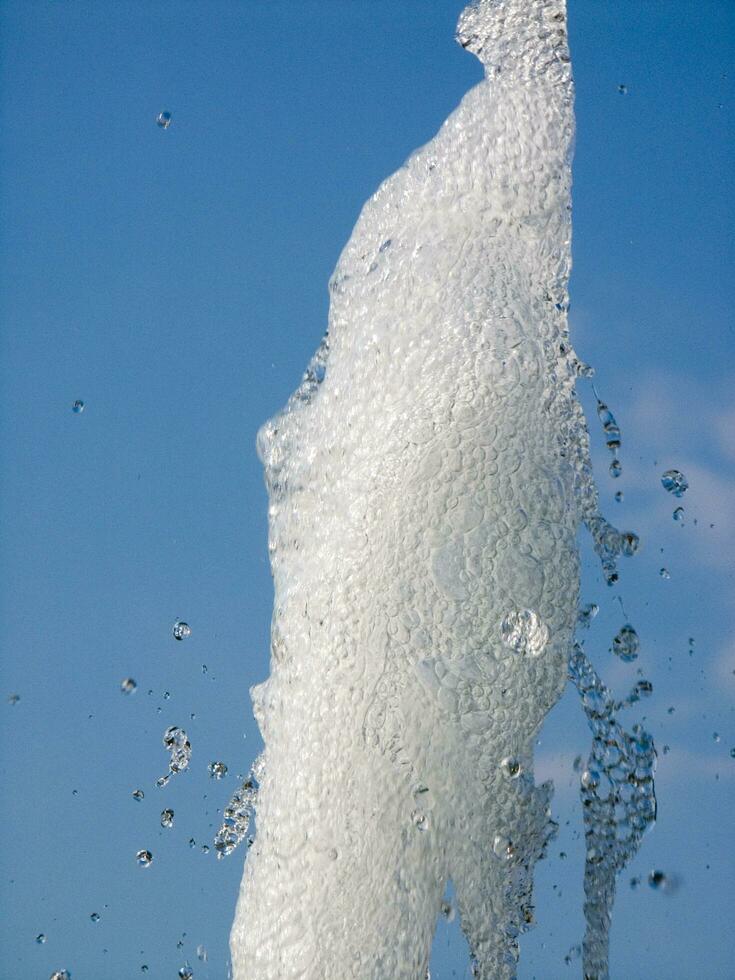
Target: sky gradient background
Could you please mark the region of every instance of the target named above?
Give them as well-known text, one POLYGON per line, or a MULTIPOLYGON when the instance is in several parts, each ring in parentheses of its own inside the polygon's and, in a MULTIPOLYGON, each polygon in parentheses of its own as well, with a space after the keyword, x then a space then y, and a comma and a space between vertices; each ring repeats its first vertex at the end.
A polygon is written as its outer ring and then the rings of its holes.
MULTIPOLYGON (((77 980, 121 980, 141 973, 164 980, 190 961, 196 980, 226 977, 227 940, 245 852, 219 862, 200 850, 219 826, 219 813, 261 745, 247 690, 266 676, 272 591, 266 548, 266 498, 254 444, 256 429, 292 392, 327 323, 327 281, 364 201, 438 127, 481 73, 479 62, 452 41, 461 0, 349 2, 72 2, 5 0, 0 5, 0 310, 1 764, 4 843, 0 865, 0 978, 34 980, 66 966, 77 980), (154 782, 168 764, 160 736, 170 723, 186 727, 194 747, 191 770, 160 791, 154 782), (192 637, 176 644, 170 628, 179 616, 192 625, 192 637), (209 780, 206 764, 221 758, 231 770, 222 782, 209 780), (155 854, 151 868, 137 868, 134 854, 143 847, 155 854), (158 826, 164 805, 176 810, 173 830, 158 826), (163 108, 174 114, 168 132, 154 125, 163 108), (139 690, 126 698, 118 685, 133 676, 139 690)), ((602 606, 586 644, 600 673, 622 695, 643 675, 655 691, 625 722, 644 716, 658 746, 659 822, 622 878, 613 926, 611 975, 618 980, 724 980, 734 977, 732 812, 735 804, 735 642, 733 638, 735 526, 735 330, 733 318, 733 48, 735 8, 728 0, 568 0, 577 103, 571 324, 578 354, 597 368, 596 385, 621 425, 623 476, 612 481, 589 383, 579 385, 591 428, 603 508, 610 519, 641 534, 642 552, 623 565, 620 589, 606 590, 585 538, 585 598, 602 606), (626 617, 639 629, 643 649, 637 664, 620 665, 607 650, 626 617), (691 488, 679 503, 661 489, 660 473, 672 465, 685 471, 691 488), (652 867, 678 877, 679 890, 661 895, 644 884, 652 867), (677 502, 686 507, 683 527, 670 519, 677 502)), ((541 733, 536 776, 554 776, 560 836, 537 871, 537 927, 523 939, 520 978, 579 977, 581 963, 563 958, 582 937, 582 820, 572 759, 588 751, 591 736, 571 688, 541 733)), ((456 921, 439 925, 432 964, 434 980, 467 976, 467 952, 456 921)))

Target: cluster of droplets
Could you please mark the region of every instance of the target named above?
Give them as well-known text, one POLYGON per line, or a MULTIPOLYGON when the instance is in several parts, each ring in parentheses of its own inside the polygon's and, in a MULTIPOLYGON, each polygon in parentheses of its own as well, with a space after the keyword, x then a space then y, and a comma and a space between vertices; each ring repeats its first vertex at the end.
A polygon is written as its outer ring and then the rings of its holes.
POLYGON ((602 424, 605 435, 606 445, 613 457, 609 467, 610 477, 617 478, 621 475, 622 467, 618 455, 621 444, 620 429, 612 412, 607 405, 599 397, 595 391, 597 402, 597 414, 602 424))
POLYGON ((643 682, 636 695, 621 703, 613 700, 579 644, 575 644, 570 658, 569 675, 577 688, 593 735, 592 750, 580 779, 586 836, 585 895, 586 934, 584 944, 584 976, 603 980, 607 975, 609 928, 617 875, 636 853, 643 835, 656 819, 656 803, 653 780, 656 756, 653 739, 640 725, 634 725, 629 734, 616 722, 615 711, 648 692, 648 682, 643 682))
POLYGON ((617 582, 619 577, 617 569, 616 559, 620 556, 631 557, 638 551, 640 544, 639 537, 632 531, 620 532, 601 515, 597 513, 587 520, 587 526, 593 538, 595 550, 600 559, 606 582, 610 587, 617 582))
POLYGON ((214 845, 218 859, 222 859, 231 853, 245 838, 248 833, 257 801, 259 782, 262 777, 263 757, 259 756, 253 765, 248 775, 241 785, 235 792, 224 811, 222 824, 214 839, 214 845))
POLYGON ((157 784, 160 788, 165 785, 173 775, 184 771, 188 768, 191 756, 191 744, 185 731, 177 726, 169 726, 165 731, 163 737, 163 743, 170 753, 169 772, 157 780, 157 784))

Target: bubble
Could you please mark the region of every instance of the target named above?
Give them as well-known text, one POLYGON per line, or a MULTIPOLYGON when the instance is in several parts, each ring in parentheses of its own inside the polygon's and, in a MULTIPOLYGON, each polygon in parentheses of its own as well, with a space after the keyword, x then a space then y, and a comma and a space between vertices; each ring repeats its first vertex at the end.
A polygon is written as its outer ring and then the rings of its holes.
MULTIPOLYGON (((615 479, 619 478, 622 473, 622 464, 618 459, 614 459, 609 465, 609 475, 615 479)), ((617 500, 617 493, 616 498, 617 500)), ((622 500, 622 493, 621 498, 622 500)))
POLYGON ((132 792, 132 798, 139 802, 144 799, 144 791, 139 788, 132 792))
POLYGON ((687 480, 683 473, 675 469, 671 469, 664 472, 661 478, 661 482, 665 490, 678 498, 682 496, 687 490, 689 485, 687 480))
POLYGON ((599 611, 599 606, 595 603, 589 603, 579 608, 577 620, 580 626, 584 628, 589 628, 593 619, 596 617, 599 611))
POLYGON ((667 580, 671 578, 670 572, 664 567, 662 567, 659 572, 660 577, 667 580))
POLYGON ((208 769, 210 778, 220 780, 225 777, 228 771, 227 765, 220 761, 214 761, 209 764, 208 769))
POLYGON ((153 856, 151 852, 145 849, 139 850, 136 855, 136 860, 139 866, 144 867, 149 867, 153 860, 153 856))
POLYGON ((548 627, 543 623, 536 612, 526 609, 510 612, 502 620, 500 626, 501 637, 505 645, 518 653, 527 653, 533 656, 539 656, 546 647, 549 637, 548 627))
POLYGON ((501 770, 508 778, 515 779, 519 777, 522 772, 522 768, 521 764, 518 760, 511 757, 506 757, 501 761, 500 766, 501 770))
POLYGON ((201 944, 197 946, 196 953, 197 957, 200 961, 205 962, 208 960, 208 953, 204 945, 201 944))
POLYGON ((511 860, 515 854, 515 848, 510 839, 501 835, 496 835, 493 844, 493 851, 496 856, 504 860, 511 860))
POLYGON ((639 647, 639 638, 635 630, 632 625, 626 624, 620 630, 613 639, 612 648, 615 655, 625 662, 632 662, 638 657, 639 647))
POLYGON ((93 912, 90 916, 90 918, 91 922, 96 923, 100 921, 100 914, 96 912, 93 912))
POLYGON ((161 826, 165 828, 172 828, 174 823, 174 809, 164 809, 161 813, 160 820, 161 826))
POLYGON ((177 620, 172 629, 173 637, 178 641, 182 641, 190 636, 192 631, 189 625, 183 621, 177 620))
POLYGON ((47 938, 45 934, 41 933, 40 933, 35 937, 35 942, 38 944, 44 944, 47 942, 47 938))
POLYGON ((135 692, 137 688, 137 684, 133 678, 128 677, 122 681, 120 686, 121 692, 127 695, 131 694, 135 692))
POLYGON ((163 129, 168 129, 171 124, 172 118, 172 114, 168 111, 161 111, 156 118, 156 122, 159 127, 163 129))
POLYGON ((85 405, 83 400, 77 399, 72 403, 72 409, 75 414, 80 414, 84 411, 85 405))
POLYGON ((685 512, 683 507, 679 506, 674 511, 672 516, 674 520, 678 522, 683 523, 684 516, 685 512))

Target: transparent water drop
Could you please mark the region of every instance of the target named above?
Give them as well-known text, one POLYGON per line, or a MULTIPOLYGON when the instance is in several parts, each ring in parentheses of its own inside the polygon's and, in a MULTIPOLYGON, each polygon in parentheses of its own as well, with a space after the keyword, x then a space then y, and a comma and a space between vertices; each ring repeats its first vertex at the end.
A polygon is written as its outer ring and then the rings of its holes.
POLYGON ((454 921, 455 915, 455 910, 453 905, 449 902, 443 901, 441 904, 441 914, 446 921, 450 922, 454 921))
POLYGON ((122 693, 128 695, 133 693, 137 690, 137 685, 134 679, 130 677, 124 679, 121 683, 120 687, 122 693))
POLYGON ((683 523, 684 517, 685 512, 683 507, 679 506, 674 511, 672 516, 674 520, 678 522, 683 523))
POLYGON ((7 697, 7 701, 10 705, 15 706, 20 700, 20 696, 16 693, 12 693, 7 697))
POLYGON ((138 851, 136 855, 136 860, 139 866, 144 867, 149 867, 153 860, 153 855, 149 850, 143 849, 138 851))
POLYGON ((671 469, 664 472, 661 478, 661 482, 665 490, 676 497, 681 497, 686 491, 689 485, 687 480, 683 473, 675 469, 671 469))
POLYGON ((172 114, 168 111, 161 111, 156 118, 156 122, 159 127, 163 129, 168 129, 171 124, 172 118, 172 114))
POLYGON ((183 966, 179 969, 178 974, 180 980, 193 980, 194 975, 193 970, 188 964, 183 966))
POLYGON ((613 639, 612 648, 615 655, 625 662, 632 662, 638 657, 640 641, 638 636, 635 630, 631 624, 625 624, 616 635, 613 639))
POLYGON ((69 970, 63 969, 62 970, 54 971, 50 976, 49 980, 71 980, 72 975, 69 970))
POLYGON ((662 567, 659 572, 660 577, 667 580, 671 578, 671 576, 668 570, 664 567, 662 567))
POLYGON ((213 761, 208 765, 208 770, 210 778, 220 780, 226 776, 228 771, 227 765, 220 761, 213 761))
POLYGON ((90 916, 90 918, 91 922, 96 923, 100 921, 100 914, 96 912, 93 912, 90 916))
POLYGON ((419 831, 423 832, 429 829, 429 820, 426 814, 419 810, 415 810, 411 815, 411 818, 414 825, 419 831))
POLYGON ((535 657, 541 655, 547 645, 549 637, 549 629, 542 621, 536 612, 526 609, 508 612, 501 622, 500 627, 501 639, 506 646, 518 653, 527 653, 535 657))
MULTIPOLYGON (((616 479, 620 477, 622 473, 622 465, 620 461, 616 457, 609 465, 609 474, 612 478, 616 479)), ((622 493, 621 496, 622 499, 622 493)))
POLYGON ((493 844, 493 851, 495 855, 503 860, 511 860, 515 854, 515 848, 510 839, 501 835, 496 835, 493 844))
POLYGON ((589 628, 593 619, 596 617, 599 611, 599 606, 595 603, 589 603, 579 608, 577 620, 580 626, 584 628, 589 628))
POLYGON ((522 768, 521 764, 517 759, 510 757, 506 757, 501 761, 500 766, 501 770, 506 777, 513 779, 518 778, 522 772, 522 768))
POLYGON ((641 885, 641 880, 639 876, 635 876, 630 879, 630 886, 631 890, 635 890, 641 885))
POLYGON ((617 491, 614 495, 614 500, 619 503, 623 501, 624 497, 624 495, 622 491, 617 491))
POLYGON ((622 532, 620 538, 621 553, 628 557, 633 556, 639 550, 640 542, 638 535, 630 531, 622 532))
POLYGON ((174 810, 166 808, 161 812, 160 821, 162 827, 167 828, 172 828, 174 823, 174 810))
POLYGON ((715 732, 714 732, 712 737, 714 742, 719 743, 721 740, 719 733, 715 732))
POLYGON ((158 785, 164 786, 172 774, 184 771, 188 768, 191 756, 191 744, 185 731, 177 726, 169 726, 163 734, 163 744, 170 751, 169 773, 159 779, 158 785))
POLYGON ((600 775, 595 769, 587 769, 582 773, 580 781, 583 788, 587 790, 596 790, 600 783, 600 775))
POLYGON ((201 944, 197 946, 196 953, 197 957, 200 961, 205 962, 208 960, 208 953, 204 945, 201 944))
POLYGON ((177 620, 172 629, 173 637, 178 641, 182 641, 191 635, 192 631, 189 625, 183 621, 177 620))
POLYGON ((666 893, 672 893, 678 888, 679 880, 677 876, 669 874, 659 869, 653 869, 648 876, 648 884, 653 890, 666 893))
POLYGON ((44 944, 47 942, 47 938, 45 934, 41 933, 40 933, 35 937, 35 942, 38 944, 44 944))
POLYGON ((80 414, 84 411, 85 405, 83 400, 77 399, 72 403, 72 409, 75 414, 80 414))
POLYGON ((622 95, 626 95, 628 92, 627 86, 626 85, 621 83, 618 87, 618 93, 622 95))
POLYGON ((143 800, 145 795, 142 789, 138 788, 132 792, 132 798, 139 802, 143 800))

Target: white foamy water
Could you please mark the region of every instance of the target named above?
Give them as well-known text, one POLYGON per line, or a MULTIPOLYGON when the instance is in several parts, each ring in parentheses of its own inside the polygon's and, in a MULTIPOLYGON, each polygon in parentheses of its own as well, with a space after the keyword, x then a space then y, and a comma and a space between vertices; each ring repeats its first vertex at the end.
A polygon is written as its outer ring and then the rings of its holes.
POLYGON ((415 153, 367 202, 330 281, 331 301, 327 334, 286 408, 263 427, 257 439, 270 497, 270 549, 275 588, 270 677, 251 692, 265 744, 257 795, 248 788, 243 827, 222 845, 225 853, 246 833, 254 804, 258 831, 247 860, 231 941, 235 980, 414 979, 425 974, 446 881, 451 878, 478 978, 514 977, 520 933, 532 923, 532 870, 554 830, 549 811, 551 785, 534 786, 532 744, 539 727, 565 686, 577 614, 579 563, 575 539, 580 523, 588 525, 610 583, 627 539, 602 519, 592 478, 586 424, 574 391, 576 378, 587 373, 570 344, 567 322, 571 230, 570 156, 573 133, 573 97, 564 0, 481 0, 461 15, 457 40, 484 63, 487 78, 468 93, 432 141, 415 153))

